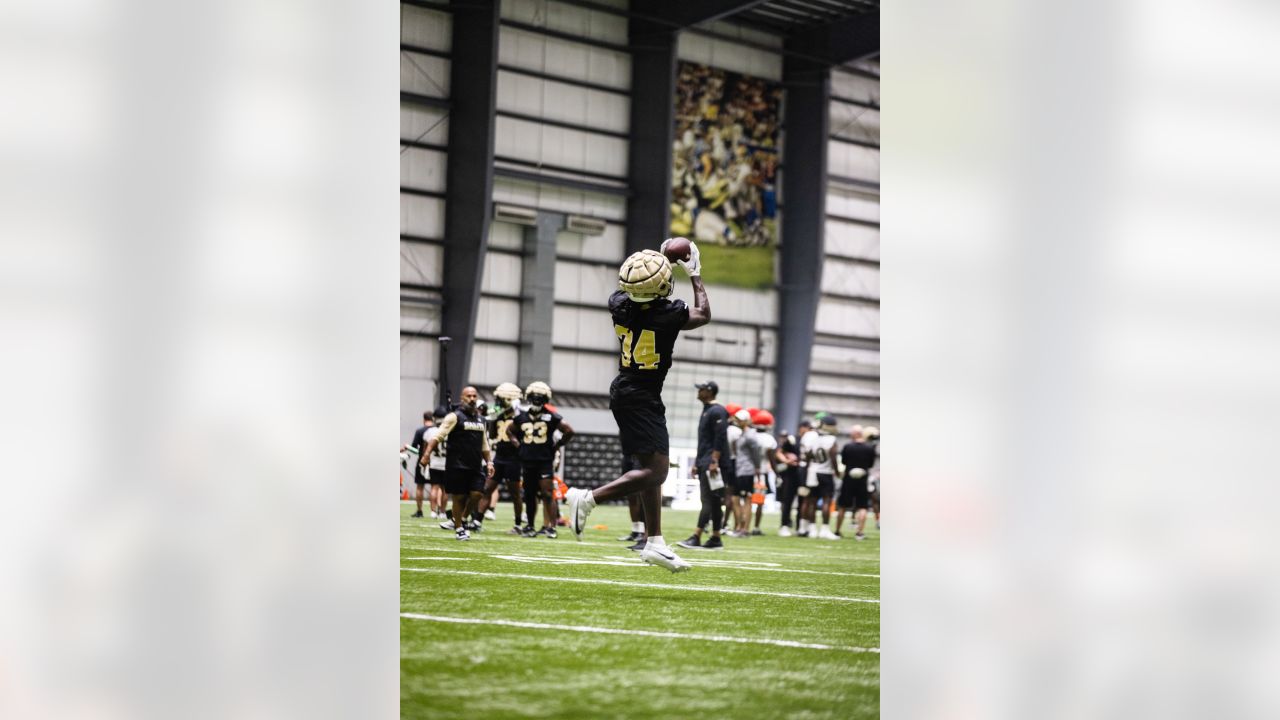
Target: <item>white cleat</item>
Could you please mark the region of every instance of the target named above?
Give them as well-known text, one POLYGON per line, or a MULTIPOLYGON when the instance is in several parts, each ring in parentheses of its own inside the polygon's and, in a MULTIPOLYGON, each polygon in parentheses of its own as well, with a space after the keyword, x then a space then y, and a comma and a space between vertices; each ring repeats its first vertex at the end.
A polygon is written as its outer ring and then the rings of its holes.
POLYGON ((688 562, 678 557, 669 546, 648 544, 640 553, 640 558, 643 562, 665 568, 674 573, 688 570, 692 566, 688 562))
POLYGON ((569 507, 570 523, 571 528, 577 540, 581 542, 581 535, 585 527, 586 518, 595 506, 595 502, 590 490, 579 488, 570 488, 566 495, 569 507))
POLYGON ((789 526, 780 526, 778 533, 777 532, 778 537, 789 537, 793 535, 793 532, 789 526))
POLYGON ((818 533, 816 537, 827 540, 840 540, 841 538, 824 526, 818 533))
POLYGON ((496 516, 495 512, 491 509, 487 510, 484 516, 486 520, 495 520, 496 516))
POLYGON ((455 530, 455 525, 452 519, 440 523, 441 529, 450 530, 455 530))

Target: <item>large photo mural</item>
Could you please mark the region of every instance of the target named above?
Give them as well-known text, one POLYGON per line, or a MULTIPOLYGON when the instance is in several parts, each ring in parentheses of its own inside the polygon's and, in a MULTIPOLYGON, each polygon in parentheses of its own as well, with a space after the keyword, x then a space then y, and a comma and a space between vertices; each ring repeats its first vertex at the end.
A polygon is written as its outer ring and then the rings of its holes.
POLYGON ((782 87, 777 83, 702 65, 681 62, 677 73, 670 233, 697 241, 705 263, 703 275, 706 282, 756 288, 770 287, 774 281, 774 256, 778 224, 778 149, 782 87))

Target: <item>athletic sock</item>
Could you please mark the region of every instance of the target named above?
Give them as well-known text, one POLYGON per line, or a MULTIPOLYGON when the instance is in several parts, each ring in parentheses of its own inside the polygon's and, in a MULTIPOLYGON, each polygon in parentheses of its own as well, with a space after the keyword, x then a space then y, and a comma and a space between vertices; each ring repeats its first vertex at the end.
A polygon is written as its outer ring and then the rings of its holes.
POLYGON ((645 531, 645 527, 643 521, 633 522, 632 525, 633 532, 644 533, 645 531))
POLYGON ((665 542, 663 536, 659 535, 657 536, 652 536, 648 537, 646 543, 646 547, 655 546, 664 546, 665 542))

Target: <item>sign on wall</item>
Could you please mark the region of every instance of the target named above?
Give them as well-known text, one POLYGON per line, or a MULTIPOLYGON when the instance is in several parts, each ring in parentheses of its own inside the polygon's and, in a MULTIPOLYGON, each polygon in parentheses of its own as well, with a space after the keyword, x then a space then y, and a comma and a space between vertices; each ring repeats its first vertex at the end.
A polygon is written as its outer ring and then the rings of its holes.
POLYGON ((782 87, 777 83, 703 65, 680 62, 676 86, 671 219, 671 235, 689 237, 698 243, 704 264, 703 275, 706 282, 753 288, 771 287, 774 281, 774 250, 777 238, 777 171, 782 87))

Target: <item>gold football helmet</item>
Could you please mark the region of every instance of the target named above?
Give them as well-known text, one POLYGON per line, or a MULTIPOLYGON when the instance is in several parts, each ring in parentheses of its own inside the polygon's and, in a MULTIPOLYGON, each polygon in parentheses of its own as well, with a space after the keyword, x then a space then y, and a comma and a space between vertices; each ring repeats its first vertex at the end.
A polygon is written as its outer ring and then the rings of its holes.
POLYGON ((646 302, 669 296, 673 290, 671 265, 666 256, 656 250, 643 250, 633 254, 625 260, 619 271, 619 288, 625 292, 632 301, 639 302, 646 302))
POLYGON ((545 382, 539 381, 534 381, 525 389, 525 399, 533 406, 540 408, 550 401, 552 394, 552 390, 545 382))

